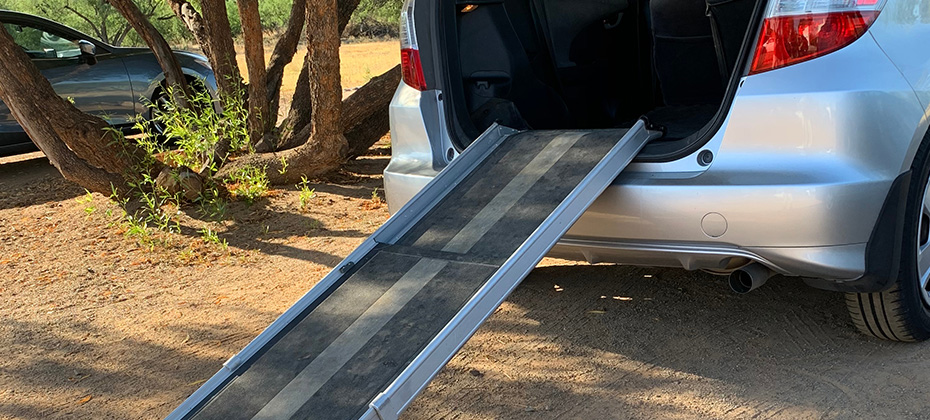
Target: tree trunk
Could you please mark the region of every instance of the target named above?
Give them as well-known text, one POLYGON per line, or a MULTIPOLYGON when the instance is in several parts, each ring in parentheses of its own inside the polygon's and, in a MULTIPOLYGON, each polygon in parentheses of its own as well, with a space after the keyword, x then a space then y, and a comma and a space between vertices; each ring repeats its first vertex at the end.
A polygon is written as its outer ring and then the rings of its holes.
POLYGON ((401 68, 399 64, 383 74, 372 79, 342 102, 342 129, 350 148, 349 157, 356 157, 364 153, 389 130, 389 106, 401 77, 401 68))
POLYGON ((311 119, 312 134, 307 142, 297 148, 278 153, 250 155, 229 163, 220 174, 228 174, 247 166, 264 167, 271 183, 279 184, 296 182, 303 176, 310 178, 319 176, 335 170, 343 163, 348 150, 348 145, 342 133, 340 121, 342 92, 340 79, 339 54, 340 39, 338 30, 337 5, 336 0, 312 0, 308 3, 307 16, 307 27, 310 88, 308 92, 312 103, 317 105, 311 119))
MULTIPOLYGON (((370 80, 342 102, 342 128, 350 148, 349 157, 357 157, 365 152, 389 130, 389 105, 401 77, 401 70, 399 65, 386 72, 370 80)), ((287 150, 299 146, 310 137, 311 129, 308 123, 312 113, 301 115, 294 115, 287 119, 282 126, 282 142, 277 150, 287 150), (297 125, 303 126, 300 130, 293 131, 297 125)), ((304 107, 312 108, 309 99, 295 94, 294 102, 302 101, 304 107)), ((309 77, 302 82, 298 80, 298 93, 303 84, 309 85, 309 77)))
MULTIPOLYGON (((286 150, 298 146, 308 139, 307 131, 301 132, 309 123, 313 107, 310 97, 306 95, 295 95, 289 109, 288 115, 279 128, 281 139, 278 150, 286 150)), ((341 35, 359 4, 359 0, 338 0, 338 33, 341 35)), ((309 89, 309 77, 308 62, 306 57, 296 85, 296 92, 302 92, 309 89)))
POLYGON ((202 17, 192 5, 186 0, 166 0, 172 10, 177 17, 194 36, 196 40, 201 47, 205 55, 211 63, 214 62, 213 53, 209 49, 210 44, 207 40, 207 34, 202 17))
MULTIPOLYGON (((311 99, 309 95, 299 95, 295 93, 293 97, 289 110, 288 115, 279 127, 280 139, 278 150, 286 150, 299 146, 304 141, 308 139, 307 135, 298 135, 310 122, 313 107, 311 99)), ((307 92, 310 88, 309 68, 310 64, 310 56, 306 55, 296 83, 295 92, 307 92)))
POLYGON ((313 129, 313 138, 318 141, 325 141, 345 144, 340 124, 342 95, 340 60, 340 37, 337 0, 314 0, 315 5, 308 4, 307 16, 308 48, 309 61, 310 95, 312 102, 319 107, 311 118, 313 129))
POLYGON ((249 78, 248 84, 249 94, 248 98, 249 110, 248 125, 251 144, 259 151, 271 151, 274 147, 258 147, 266 133, 270 133, 274 126, 276 119, 271 116, 266 93, 266 72, 264 56, 263 38, 258 6, 258 0, 238 0, 237 3, 242 27, 246 61, 249 78))
POLYGON ((175 103, 180 107, 188 107, 187 99, 191 95, 179 62, 167 42, 157 29, 151 24, 149 20, 138 8, 132 0, 108 0, 110 4, 116 8, 136 31, 153 52, 164 72, 166 81, 174 98, 175 103))
POLYGON ((306 18, 306 10, 307 0, 294 0, 286 29, 276 44, 268 65, 266 90, 269 106, 269 111, 273 113, 275 117, 272 126, 277 123, 277 115, 279 110, 280 94, 285 67, 292 61, 297 49, 306 18))
POLYGON ((122 142, 112 142, 114 133, 106 131, 108 124, 99 118, 85 114, 57 95, 48 80, 43 77, 22 48, 17 45, 5 29, 0 28, 0 56, 4 56, 4 65, 0 66, 0 97, 26 132, 65 178, 95 192, 109 195, 113 189, 126 193, 129 189, 123 177, 132 173, 134 149, 122 142))
MULTIPOLYGON (((217 81, 221 102, 227 102, 236 101, 243 98, 241 74, 236 59, 236 53, 227 12, 225 0, 201 0, 203 33, 204 38, 201 44, 205 50, 211 51, 210 61, 217 81)), ((229 136, 221 136, 213 151, 213 160, 218 164, 222 164, 229 155, 231 139, 229 136)))
POLYGON ((345 28, 359 4, 361 0, 338 0, 338 31, 340 35, 344 32, 345 28))
POLYGON ((201 0, 202 12, 202 20, 205 36, 204 43, 209 46, 209 50, 212 51, 211 64, 217 79, 217 83, 222 94, 231 96, 242 94, 241 89, 242 85, 241 76, 236 58, 236 52, 229 21, 225 0, 201 0))

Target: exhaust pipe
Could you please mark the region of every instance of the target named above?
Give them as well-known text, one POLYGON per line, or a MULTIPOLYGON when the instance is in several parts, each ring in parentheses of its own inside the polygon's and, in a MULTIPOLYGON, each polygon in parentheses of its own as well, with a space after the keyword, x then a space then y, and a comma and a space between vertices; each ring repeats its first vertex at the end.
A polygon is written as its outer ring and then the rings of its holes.
POLYGON ((774 275, 773 271, 759 263, 753 263, 735 271, 730 274, 728 280, 730 288, 735 292, 739 294, 744 294, 756 289, 763 285, 770 278, 774 275))

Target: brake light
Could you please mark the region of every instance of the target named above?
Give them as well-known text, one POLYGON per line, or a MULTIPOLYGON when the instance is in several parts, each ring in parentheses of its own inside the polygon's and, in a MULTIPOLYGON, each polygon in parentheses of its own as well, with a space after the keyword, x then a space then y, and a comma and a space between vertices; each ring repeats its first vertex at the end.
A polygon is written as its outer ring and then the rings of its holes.
POLYGON ((426 90, 426 85, 418 50, 414 49, 401 49, 401 59, 403 80, 404 80, 406 84, 420 91, 426 90))
POLYGON ((751 64, 750 75, 784 67, 822 56, 840 49, 850 44, 862 36, 878 16, 885 0, 816 0, 810 1, 788 0, 770 0, 759 41, 751 64))
POLYGON ((417 44, 414 17, 414 8, 415 4, 414 0, 406 0, 403 6, 401 14, 401 25, 400 30, 401 52, 402 78, 406 84, 420 91, 427 90, 417 44))

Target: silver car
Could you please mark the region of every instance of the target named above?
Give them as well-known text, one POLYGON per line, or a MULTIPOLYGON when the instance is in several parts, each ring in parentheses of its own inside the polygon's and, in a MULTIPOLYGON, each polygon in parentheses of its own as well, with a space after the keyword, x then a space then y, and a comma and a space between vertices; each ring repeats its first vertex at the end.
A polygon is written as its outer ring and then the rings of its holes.
MULTIPOLYGON (((0 10, 0 24, 27 53, 58 94, 71 99, 80 110, 103 118, 115 127, 126 128, 133 126, 136 117, 151 118, 152 109, 148 105, 166 98, 163 87, 164 75, 152 52, 146 48, 122 48, 109 45, 68 27, 40 17, 22 13, 0 10)), ((0 101, 0 156, 9 155, 37 150, 6 106, 0 101)), ((192 81, 204 81, 197 84, 213 94, 216 90, 215 77, 206 58, 199 55, 185 52, 176 52, 184 74, 192 81)))
POLYGON ((629 126, 641 118, 665 135, 651 143, 559 242, 550 255, 593 262, 685 268, 729 276, 732 288, 748 293, 774 274, 800 277, 812 287, 845 293, 852 319, 862 332, 888 340, 917 341, 930 338, 930 204, 927 191, 930 172, 930 4, 925 0, 505 0, 472 2, 407 0, 402 13, 402 61, 405 75, 390 107, 393 157, 383 176, 389 207, 396 211, 487 128, 495 123, 520 130, 594 130, 629 126))

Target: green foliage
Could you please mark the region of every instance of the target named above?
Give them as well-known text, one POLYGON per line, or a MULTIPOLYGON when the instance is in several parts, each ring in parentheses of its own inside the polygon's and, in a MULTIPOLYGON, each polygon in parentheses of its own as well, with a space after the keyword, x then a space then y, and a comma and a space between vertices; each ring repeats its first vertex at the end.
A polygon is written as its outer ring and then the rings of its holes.
POLYGON ((135 216, 143 219, 146 223, 152 225, 160 231, 180 233, 180 223, 173 217, 180 205, 180 196, 170 194, 163 188, 158 186, 153 178, 147 174, 143 174, 141 181, 129 184, 137 193, 137 199, 142 203, 142 208, 136 212, 135 216))
MULTIPOLYGON (((102 41, 119 46, 146 46, 142 40, 130 27, 127 21, 105 0, 0 0, 0 8, 38 15, 72 27, 102 41)), ((142 12, 148 16, 152 24, 159 30, 169 43, 179 43, 192 37, 179 20, 175 18, 167 3, 162 0, 134 0, 142 12)))
POLYGON ((204 227, 199 231, 204 242, 219 245, 223 250, 227 249, 228 245, 227 241, 224 239, 220 239, 216 231, 214 231, 208 227, 204 227))
POLYGON ((207 218, 215 220, 220 220, 225 217, 228 207, 228 201, 220 194, 218 188, 214 185, 212 185, 205 189, 198 201, 201 215, 207 218))
POLYGON ((310 202, 315 196, 315 189, 311 189, 309 186, 309 183, 306 177, 302 176, 300 183, 296 185, 300 192, 299 197, 300 209, 304 212, 309 206, 310 202))
MULTIPOLYGON (((155 104, 149 104, 153 116, 152 121, 138 120, 135 127, 143 133, 139 143, 150 155, 163 154, 165 163, 171 166, 184 166, 199 172, 209 169, 210 175, 217 170, 213 153, 215 145, 223 138, 230 138, 230 150, 234 152, 246 149, 249 144, 247 123, 248 111, 242 94, 238 94, 223 101, 225 106, 221 113, 217 113, 214 100, 207 90, 198 87, 201 83, 193 83, 194 96, 189 99, 191 106, 187 108, 179 108, 171 100, 159 101, 155 104), (155 129, 160 126, 160 131, 155 129), (170 140, 170 145, 165 140, 170 140)), ((169 87, 163 98, 172 98, 172 91, 169 87)))
MULTIPOLYGON (((151 166, 159 159, 169 166, 190 168, 204 176, 204 189, 194 202, 199 205, 200 214, 216 221, 226 217, 228 202, 211 176, 216 170, 213 149, 220 138, 229 137, 232 152, 247 150, 247 112, 241 93, 225 101, 226 106, 220 114, 215 109, 217 101, 203 88, 202 82, 190 84, 195 94, 189 99, 190 107, 179 108, 169 99, 173 97, 170 88, 157 104, 150 104, 152 120, 139 119, 135 126, 142 134, 135 140, 145 153, 134 172, 143 174, 141 179, 130 182, 132 200, 141 205, 138 210, 125 214, 121 223, 126 229, 126 235, 137 239, 140 245, 152 249, 159 244, 167 244, 168 237, 154 233, 181 233, 179 211, 181 204, 180 194, 170 194, 149 175, 151 166)), ((268 181, 264 170, 247 168, 232 175, 230 193, 252 202, 268 190, 268 181)), ((211 229, 201 232, 207 242, 219 244, 225 249, 226 243, 220 240, 211 229)), ((113 198, 125 209, 130 207, 128 197, 120 201, 114 193, 113 198)), ((124 138, 116 132, 114 137, 124 138)))
MULTIPOLYGON (((143 203, 143 207, 133 213, 125 212, 121 223, 125 228, 124 236, 135 238, 140 246, 147 248, 151 251, 159 244, 165 245, 167 242, 154 234, 158 231, 180 233, 180 224, 166 208, 172 202, 175 209, 177 205, 177 197, 172 197, 162 190, 156 189, 147 192, 135 184, 134 189, 138 196, 138 200, 143 203)), ((113 199, 125 209, 129 199, 121 201, 113 197, 113 199)), ((144 182, 154 185, 154 181, 146 180, 144 182)))
MULTIPOLYGON (((76 29, 102 41, 119 46, 146 46, 142 39, 129 26, 128 22, 105 0, 0 0, 0 8, 33 14, 48 18, 76 29)), ((361 0, 350 22, 347 34, 354 36, 375 37, 396 36, 400 11, 404 0, 361 0)), ((164 0, 134 0, 142 11, 171 45, 178 45, 193 40, 192 35, 174 15, 164 0)), ((259 9, 263 30, 273 32, 283 30, 289 20, 292 0, 260 0, 259 9)), ((236 0, 227 0, 227 11, 233 36, 237 37, 242 33, 236 0)), ((194 6, 199 6, 199 1, 193 1, 194 6)))
MULTIPOLYGON (((272 32, 283 30, 286 26, 290 17, 291 7, 293 0, 261 0, 259 3, 259 13, 263 30, 272 32)), ((227 10, 233 37, 241 35, 241 24, 237 6, 236 0, 226 0, 227 10)))
POLYGON ((260 198, 268 192, 269 183, 266 172, 266 168, 260 168, 251 166, 247 166, 234 171, 229 177, 227 187, 231 195, 235 197, 240 197, 251 203, 260 198))
POLYGON ((352 17, 351 21, 358 21, 366 18, 385 23, 389 23, 399 25, 400 14, 403 4, 403 0, 360 0, 359 5, 352 17))
POLYGON ((281 169, 279 169, 279 173, 283 175, 284 173, 285 175, 288 167, 288 164, 285 156, 282 155, 280 160, 281 162, 281 169))
POLYGON ((150 249, 154 248, 154 242, 152 239, 147 223, 143 218, 132 215, 127 215, 125 220, 126 228, 124 235, 136 239, 140 245, 144 246, 150 249))
POLYGON ((97 211, 97 207, 93 204, 94 198, 93 194, 89 191, 85 189, 86 194, 75 199, 77 202, 85 206, 84 209, 85 214, 89 217, 97 211))
POLYGON ((358 7, 351 18, 348 26, 345 35, 350 36, 369 38, 373 38, 394 37, 398 36, 400 13, 403 4, 403 0, 360 0, 358 7))
POLYGON ((259 12, 263 29, 267 31, 272 31, 283 30, 286 26, 290 17, 291 7, 293 0, 264 0, 259 2, 259 12))

